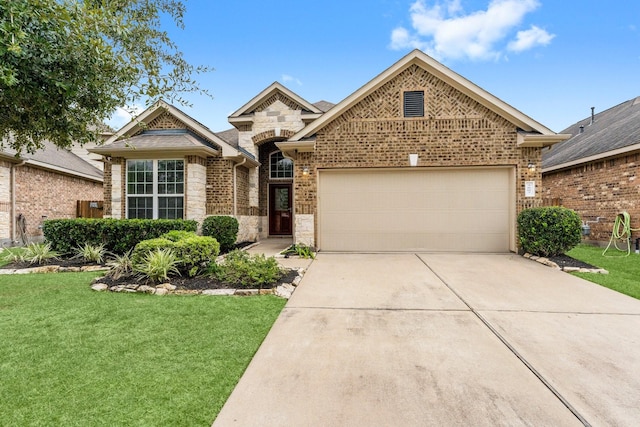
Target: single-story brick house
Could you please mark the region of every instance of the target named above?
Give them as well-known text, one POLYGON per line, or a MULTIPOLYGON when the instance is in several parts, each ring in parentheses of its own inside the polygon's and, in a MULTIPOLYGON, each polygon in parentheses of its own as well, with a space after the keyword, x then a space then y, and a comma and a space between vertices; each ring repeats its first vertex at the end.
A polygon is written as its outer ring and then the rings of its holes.
POLYGON ((588 117, 568 127, 563 133, 572 134, 571 138, 543 152, 542 172, 543 180, 543 196, 547 204, 561 205, 574 210, 579 213, 584 223, 590 226, 590 234, 584 238, 598 244, 610 240, 616 215, 626 210, 631 216, 631 227, 640 229, 640 181, 637 180, 640 174, 640 96, 588 117))
POLYGON ((228 117, 233 129, 216 134, 168 103, 158 102, 100 147, 90 150, 105 157, 105 214, 115 217, 181 217, 199 220, 214 214, 235 215, 241 223, 241 239, 254 240, 269 236, 292 235, 295 241, 327 251, 454 251, 506 252, 516 250, 516 215, 524 208, 542 205, 540 162, 542 148, 566 139, 482 89, 416 49, 336 105, 325 102, 310 103, 277 82, 268 87, 228 117))
POLYGON ((103 201, 103 173, 99 167, 101 163, 87 155, 83 158, 73 152, 81 152, 82 148, 76 147, 72 150, 58 149, 52 142, 44 141, 44 147, 33 154, 24 153, 16 157, 16 152, 9 149, 0 150, 0 245, 5 246, 21 241, 23 236, 28 240, 42 238, 40 226, 43 219, 66 218, 76 218, 77 200, 103 201), (26 230, 21 228, 26 225, 26 230))

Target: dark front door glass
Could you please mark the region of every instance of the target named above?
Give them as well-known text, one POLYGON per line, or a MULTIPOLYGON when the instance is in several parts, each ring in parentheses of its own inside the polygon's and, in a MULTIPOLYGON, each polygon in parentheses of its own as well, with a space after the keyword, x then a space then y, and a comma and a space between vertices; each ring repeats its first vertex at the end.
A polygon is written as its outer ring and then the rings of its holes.
POLYGON ((274 235, 292 235, 292 203, 291 184, 270 184, 269 205, 270 205, 269 214, 269 234, 274 235))

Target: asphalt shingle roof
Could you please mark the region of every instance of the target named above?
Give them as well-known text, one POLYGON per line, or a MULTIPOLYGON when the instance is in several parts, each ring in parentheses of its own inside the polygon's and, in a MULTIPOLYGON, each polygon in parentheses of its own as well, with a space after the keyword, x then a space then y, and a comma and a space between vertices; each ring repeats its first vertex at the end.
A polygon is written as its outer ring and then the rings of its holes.
POLYGON ((190 132, 185 130, 147 130, 142 133, 127 139, 121 140, 108 145, 109 148, 114 150, 123 149, 128 147, 140 149, 144 149, 151 148, 155 149, 172 148, 189 148, 203 146, 207 146, 214 149, 219 149, 219 148, 190 132))
MULTIPOLYGON (((49 141, 43 141, 43 148, 32 154, 27 152, 22 152, 19 159, 31 160, 57 168, 66 170, 70 174, 79 174, 91 177, 99 180, 103 180, 103 172, 67 149, 59 148, 49 141)), ((5 147, 2 152, 11 156, 15 156, 16 151, 5 147)))
POLYGON ((627 101, 595 115, 593 124, 590 116, 574 124, 561 132, 574 135, 569 139, 555 145, 548 151, 543 151, 542 167, 545 169, 593 156, 598 155, 640 143, 640 96, 627 101))

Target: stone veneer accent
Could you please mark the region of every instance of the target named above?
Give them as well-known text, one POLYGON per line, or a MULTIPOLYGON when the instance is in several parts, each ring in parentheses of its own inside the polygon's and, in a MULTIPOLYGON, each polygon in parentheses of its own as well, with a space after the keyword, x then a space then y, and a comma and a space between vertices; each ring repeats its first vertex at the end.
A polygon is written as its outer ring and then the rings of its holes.
POLYGON ((315 216, 312 214, 295 214, 295 223, 294 227, 295 233, 295 243, 310 246, 315 246, 315 216))
POLYGON ((122 176, 124 172, 126 161, 122 159, 122 163, 117 163, 113 162, 111 165, 111 212, 110 214, 112 218, 118 219, 125 218, 124 211, 125 207, 124 198, 125 192, 124 187, 126 183, 122 176))
POLYGON ((237 242, 254 242, 258 240, 260 236, 258 232, 259 228, 259 217, 254 215, 251 216, 247 215, 238 215, 236 218, 239 224, 239 229, 238 233, 237 242))
POLYGON ((206 215, 206 186, 207 174, 206 159, 195 156, 187 156, 186 161, 185 205, 185 219, 195 220, 201 224, 206 215))
MULTIPOLYGON (((543 194, 547 205, 560 205, 576 211, 581 217, 583 221, 595 221, 597 217, 603 218, 597 222, 589 223, 591 234, 587 239, 595 242, 607 242, 610 238, 616 216, 623 211, 627 211, 630 215, 632 228, 640 228, 640 179, 640 151, 623 155, 611 157, 552 172, 544 173, 542 178, 543 194)), ((632 241, 640 237, 640 233, 632 232, 632 241)))
POLYGON ((419 155, 419 167, 502 166, 516 167, 516 214, 525 208, 541 205, 540 148, 520 148, 516 146, 517 129, 514 125, 416 65, 412 65, 321 129, 316 134, 315 154, 300 153, 295 164, 295 214, 313 214, 316 218, 317 170, 324 168, 365 168, 408 167, 408 155, 415 152, 419 155), (403 92, 409 90, 425 90, 425 116, 418 118, 404 118, 402 104, 403 92), (532 198, 524 198, 524 183, 527 179, 536 181, 537 195, 532 198), (530 161, 537 165, 536 172, 530 173, 526 167, 530 161), (305 165, 310 168, 310 176, 302 177, 302 169, 305 165))

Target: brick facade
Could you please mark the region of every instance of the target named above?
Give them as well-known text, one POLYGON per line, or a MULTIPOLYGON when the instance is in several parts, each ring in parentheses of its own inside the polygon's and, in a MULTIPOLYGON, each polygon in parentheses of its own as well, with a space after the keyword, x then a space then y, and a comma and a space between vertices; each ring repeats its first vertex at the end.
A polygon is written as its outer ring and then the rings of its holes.
POLYGON ((41 236, 40 224, 43 219, 76 218, 76 202, 81 199, 98 201, 103 200, 103 187, 101 182, 91 181, 25 165, 14 169, 16 176, 15 191, 16 215, 22 213, 26 218, 28 236, 41 236))
MULTIPOLYGON (((558 204, 576 211, 581 217, 584 222, 588 221, 592 232, 587 239, 596 242, 607 242, 610 238, 616 216, 624 210, 630 214, 632 228, 640 228, 640 166, 640 152, 635 152, 583 164, 567 169, 550 172, 543 174, 543 196, 548 204, 558 204), (602 217, 599 221, 595 222, 598 217, 602 217)), ((632 239, 640 237, 640 232, 633 232, 632 239)))
POLYGON ((207 160, 207 177, 206 200, 206 215, 233 215, 233 162, 219 157, 209 157, 207 160))
POLYGON ((419 157, 418 167, 503 166, 516 167, 516 210, 518 214, 523 208, 541 205, 542 199, 540 191, 541 181, 540 169, 541 153, 540 148, 520 148, 516 146, 517 130, 515 126, 462 93, 456 90, 418 66, 412 65, 318 131, 316 135, 315 153, 300 153, 295 164, 295 213, 316 214, 317 170, 324 168, 369 168, 408 167, 409 153, 417 153, 419 157), (415 118, 403 118, 403 92, 420 90, 425 92, 425 117, 415 118), (524 181, 536 181, 536 197, 524 198, 524 181), (530 172, 527 168, 529 161, 537 165, 536 172, 530 172), (302 170, 305 166, 310 168, 310 176, 303 176, 302 170))

